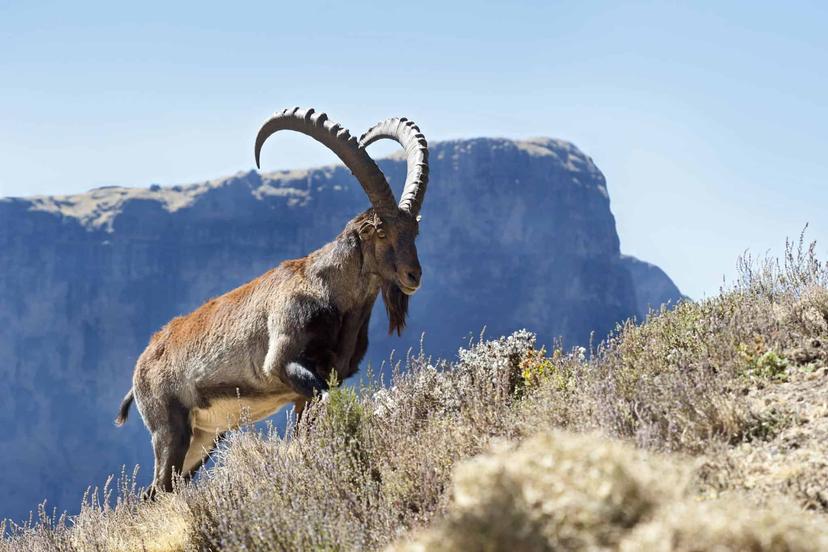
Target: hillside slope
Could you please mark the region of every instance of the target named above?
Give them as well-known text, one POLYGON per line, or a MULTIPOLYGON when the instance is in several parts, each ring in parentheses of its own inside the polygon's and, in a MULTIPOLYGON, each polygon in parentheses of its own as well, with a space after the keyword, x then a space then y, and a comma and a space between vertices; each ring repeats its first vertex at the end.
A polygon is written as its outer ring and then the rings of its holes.
POLYGON ((115 509, 91 500, 71 525, 46 518, 38 526, 14 529, 15 537, 0 546, 0 550, 373 550, 549 550, 696 551, 701 550, 814 551, 828 548, 828 464, 824 458, 828 424, 828 271, 803 245, 790 249, 784 265, 744 263, 741 281, 718 297, 662 311, 640 326, 629 323, 590 356, 583 350, 538 350, 534 335, 525 330, 460 351, 458 362, 435 362, 423 355, 408 358, 408 370, 396 377, 392 388, 335 389, 326 402, 313 404, 288 438, 248 431, 235 432, 219 447, 216 465, 198 481, 152 503, 141 502, 127 480, 115 509))
MULTIPOLYGON (((256 171, 194 185, 137 189, 108 187, 73 196, 0 200, 0 392, 0 420, 8 429, 0 434, 0 486, 3 490, 0 516, 23 516, 45 497, 56 508, 74 508, 85 487, 126 465, 142 464, 145 481, 152 456, 147 435, 137 417, 119 431, 110 424, 113 414, 130 383, 133 364, 151 334, 168 320, 256 276, 285 259, 298 257, 332 239, 349 219, 369 206, 361 189, 343 166, 260 175, 256 171)), ((431 147, 432 179, 425 204, 418 247, 425 273, 422 290, 412 299, 411 323, 403 338, 388 337, 381 304, 372 321, 370 359, 376 367, 396 349, 398 359, 411 347, 418 351, 421 333, 431 354, 448 357, 486 326, 488 335, 503 335, 523 327, 532 328, 546 344, 559 334, 570 344, 586 344, 592 331, 600 339, 618 322, 640 312, 636 284, 627 259, 622 258, 604 177, 588 157, 568 142, 545 139, 517 142, 493 138, 437 143, 431 147)), ((404 180, 405 162, 397 156, 379 163, 397 189, 404 180)))

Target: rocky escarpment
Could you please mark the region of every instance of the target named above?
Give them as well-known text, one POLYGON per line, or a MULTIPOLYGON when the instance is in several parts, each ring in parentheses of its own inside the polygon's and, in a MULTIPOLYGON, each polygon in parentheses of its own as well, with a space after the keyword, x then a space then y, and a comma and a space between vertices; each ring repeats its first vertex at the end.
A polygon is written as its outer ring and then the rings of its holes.
MULTIPOLYGON (((146 480, 151 457, 147 435, 137 417, 119 431, 110 423, 122 394, 129 388, 132 366, 152 333, 171 318, 252 278, 286 258, 299 257, 335 237, 347 220, 368 206, 366 198, 347 170, 339 166, 262 175, 250 172, 199 184, 150 189, 101 188, 82 195, 0 200, 0 423, 1 516, 20 517, 44 497, 60 508, 76 509, 86 484, 103 482, 105 475, 140 462, 146 480)), ((589 158, 569 143, 545 138, 520 142, 497 139, 477 139, 438 143, 431 148, 432 175, 418 243, 424 273, 423 288, 412 300, 410 328, 402 338, 386 336, 386 318, 379 305, 372 321, 369 359, 376 367, 395 349, 398 357, 412 347, 418 349, 422 332, 428 354, 450 356, 485 326, 487 335, 500 335, 525 326, 537 332, 543 342, 562 335, 567 344, 586 344, 592 332, 602 338, 618 321, 641 313, 642 306, 681 296, 667 277, 622 257, 604 177, 589 158)), ((405 175, 405 162, 397 156, 379 162, 398 192, 405 175)))

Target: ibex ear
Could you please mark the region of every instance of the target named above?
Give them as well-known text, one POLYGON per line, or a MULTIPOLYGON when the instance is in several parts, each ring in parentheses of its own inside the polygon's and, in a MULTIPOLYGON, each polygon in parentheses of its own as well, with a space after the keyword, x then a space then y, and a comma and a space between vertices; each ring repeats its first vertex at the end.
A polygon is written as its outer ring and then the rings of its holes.
POLYGON ((386 237, 386 233, 382 226, 383 226, 382 221, 376 214, 374 217, 363 221, 358 231, 361 239, 369 239, 375 234, 382 239, 386 237))
POLYGON ((375 219, 366 219, 359 225, 358 231, 360 239, 365 240, 372 238, 374 234, 378 232, 378 227, 377 223, 375 219))
POLYGON ((370 224, 363 224, 358 228, 358 233, 361 240, 366 240, 370 239, 373 235, 375 230, 374 226, 370 224))

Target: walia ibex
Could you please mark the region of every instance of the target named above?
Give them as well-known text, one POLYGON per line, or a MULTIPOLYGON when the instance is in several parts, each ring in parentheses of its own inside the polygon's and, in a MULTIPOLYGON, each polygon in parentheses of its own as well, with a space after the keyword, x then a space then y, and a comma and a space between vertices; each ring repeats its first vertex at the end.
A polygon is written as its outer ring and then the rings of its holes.
POLYGON ((279 112, 264 123, 255 140, 255 156, 258 167, 262 144, 275 132, 286 129, 304 133, 330 148, 356 177, 370 200, 371 208, 349 221, 335 240, 301 259, 286 261, 252 281, 204 304, 192 313, 175 318, 154 335, 136 363, 132 386, 122 402, 116 424, 123 425, 133 398, 151 434, 155 458, 154 480, 149 492, 171 489, 174 473, 188 478, 199 468, 223 432, 238 426, 243 421, 259 421, 292 401, 299 412, 316 393, 324 393, 332 371, 340 382, 355 373, 367 349, 369 318, 378 293, 382 293, 389 320, 389 331, 400 333, 406 323, 409 296, 421 286, 421 269, 415 244, 420 211, 428 180, 428 144, 416 125, 405 118, 390 118, 371 128, 359 141, 340 125, 312 109, 292 108, 279 112), (395 140, 406 150, 408 171, 399 205, 384 175, 364 148, 383 137, 395 140))

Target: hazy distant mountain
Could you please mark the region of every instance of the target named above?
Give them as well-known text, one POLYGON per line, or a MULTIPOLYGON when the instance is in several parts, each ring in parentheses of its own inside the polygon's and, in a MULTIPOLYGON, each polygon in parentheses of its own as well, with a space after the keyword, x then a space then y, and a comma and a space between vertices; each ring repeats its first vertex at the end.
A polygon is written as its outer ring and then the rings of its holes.
POLYGON ((677 287, 662 269, 655 265, 627 255, 622 255, 622 261, 631 273, 637 300, 638 319, 643 321, 650 310, 658 310, 662 304, 673 304, 677 301, 685 298, 677 287))
MULTIPOLYGON (((103 483, 105 475, 141 462, 146 482, 152 464, 148 436, 135 412, 125 428, 118 430, 111 423, 123 393, 129 388, 133 364, 151 334, 171 318, 254 277, 284 259, 301 256, 336 236, 348 219, 369 206, 366 197, 346 169, 338 166, 262 175, 251 172, 199 184, 150 189, 104 188, 73 196, 0 200, 0 422, 4 429, 0 433, 0 516, 20 517, 45 497, 52 506, 76 510, 86 485, 103 483)), ((526 326, 547 342, 560 334, 569 345, 588 343, 591 331, 600 339, 619 321, 681 294, 658 268, 621 255, 604 177, 590 159, 570 143, 548 139, 528 140, 476 139, 439 143, 431 147, 432 174, 418 243, 424 274, 422 290, 412 299, 411 324, 403 338, 387 337, 384 311, 374 311, 369 356, 376 366, 396 348, 398 358, 410 347, 417 348, 423 331, 428 354, 450 357, 485 325, 491 337, 526 326)), ((379 163, 398 191, 405 174, 405 161, 396 156, 379 163)))

